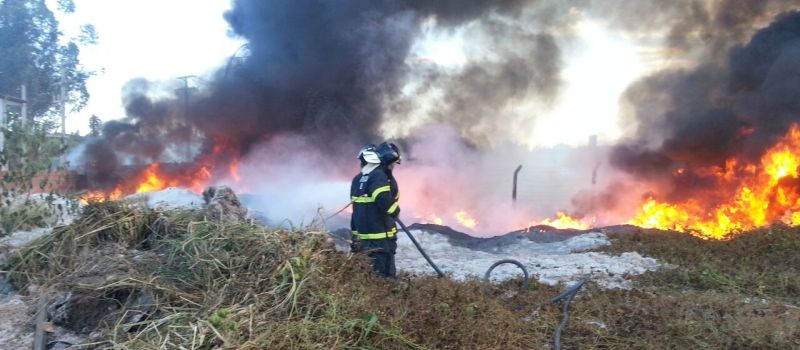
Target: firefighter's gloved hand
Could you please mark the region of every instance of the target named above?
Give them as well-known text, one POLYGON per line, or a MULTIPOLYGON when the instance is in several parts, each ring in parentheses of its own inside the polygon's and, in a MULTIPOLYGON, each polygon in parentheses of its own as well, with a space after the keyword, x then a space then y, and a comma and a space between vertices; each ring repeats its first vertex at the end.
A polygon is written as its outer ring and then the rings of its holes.
POLYGON ((401 210, 400 209, 398 206, 395 211, 391 214, 389 214, 390 216, 394 218, 398 218, 401 210))

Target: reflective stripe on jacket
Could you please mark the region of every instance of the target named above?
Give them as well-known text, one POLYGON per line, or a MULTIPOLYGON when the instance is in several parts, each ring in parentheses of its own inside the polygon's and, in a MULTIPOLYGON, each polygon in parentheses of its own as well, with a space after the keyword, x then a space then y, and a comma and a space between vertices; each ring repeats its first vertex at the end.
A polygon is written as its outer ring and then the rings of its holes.
POLYGON ((380 166, 369 173, 356 175, 351 186, 351 200, 353 204, 353 211, 351 219, 351 228, 353 235, 363 240, 395 238, 397 230, 392 215, 397 213, 399 209, 399 193, 397 185, 392 176, 386 170, 384 166, 380 166))

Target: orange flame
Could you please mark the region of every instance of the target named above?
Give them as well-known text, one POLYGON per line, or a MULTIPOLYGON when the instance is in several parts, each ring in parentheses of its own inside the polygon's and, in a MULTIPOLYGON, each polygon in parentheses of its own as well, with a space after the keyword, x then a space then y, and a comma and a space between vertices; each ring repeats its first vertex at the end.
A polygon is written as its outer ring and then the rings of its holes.
POLYGON ((121 189, 117 188, 108 193, 101 191, 90 191, 83 195, 78 198, 82 204, 97 203, 116 200, 122 197, 123 194, 121 189))
POLYGON ((792 215, 786 220, 788 221, 789 225, 796 226, 800 226, 800 211, 790 214, 792 215))
POLYGON ((454 214, 455 219, 462 225, 473 230, 478 224, 477 220, 468 213, 465 211, 459 211, 454 214))
POLYGON ((442 218, 434 214, 432 214, 428 216, 427 219, 431 222, 438 225, 443 225, 444 223, 444 222, 442 218))
POLYGON ((154 163, 144 170, 144 181, 138 184, 135 193, 149 192, 154 191, 161 190, 167 187, 166 181, 159 176, 160 164, 158 163, 154 163))
POLYGON ((193 192, 198 193, 203 191, 207 185, 211 176, 210 172, 206 166, 202 166, 194 175, 192 179, 189 187, 193 192))
POLYGON ((211 180, 212 174, 208 166, 201 166, 196 172, 183 175, 170 175, 162 170, 160 163, 155 162, 151 164, 146 168, 133 177, 131 181, 119 185, 109 192, 94 190, 83 195, 79 198, 82 203, 99 202, 117 200, 128 194, 158 191, 171 187, 185 187, 196 193, 200 193, 207 187, 211 180))
POLYGON ((559 211, 556 215, 556 219, 547 219, 543 220, 540 224, 549 226, 560 229, 579 229, 583 230, 591 228, 591 224, 587 222, 577 219, 575 219, 568 215, 563 212, 559 211))
MULTIPOLYGON (((742 164, 733 158, 726 163, 726 169, 718 171, 716 176, 721 186, 730 185, 732 189, 727 199, 716 205, 703 203, 703 194, 698 194, 696 198, 682 203, 667 203, 651 198, 645 201, 638 213, 628 223, 644 227, 683 231, 686 231, 706 239, 728 239, 734 236, 737 232, 765 225, 775 221, 782 221, 791 225, 800 225, 800 178, 797 173, 800 162, 800 125, 793 125, 785 136, 762 156, 759 164, 742 164)), ((715 194, 724 198, 724 193, 715 194)))

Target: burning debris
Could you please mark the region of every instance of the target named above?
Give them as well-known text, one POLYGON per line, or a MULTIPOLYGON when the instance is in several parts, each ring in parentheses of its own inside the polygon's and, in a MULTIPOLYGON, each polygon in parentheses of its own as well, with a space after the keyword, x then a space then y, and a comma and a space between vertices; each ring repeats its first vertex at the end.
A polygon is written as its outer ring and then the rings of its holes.
POLYGON ((798 98, 800 47, 797 40, 800 35, 800 12, 792 11, 780 15, 767 27, 758 31, 745 44, 727 44, 728 51, 715 50, 696 69, 668 71, 646 78, 630 88, 627 97, 633 103, 637 130, 633 138, 615 148, 611 156, 612 164, 640 179, 653 182, 653 190, 630 223, 644 226, 692 232, 704 238, 725 239, 740 231, 776 222, 797 225, 800 208, 800 178, 797 173, 800 162, 800 106, 798 98), (661 104, 654 114, 651 101, 661 104))
POLYGON ((727 239, 741 231, 774 223, 800 224, 800 195, 797 134, 800 111, 796 101, 798 14, 790 2, 776 0, 738 6, 723 0, 692 6, 658 4, 659 11, 643 11, 639 5, 618 2, 566 5, 552 1, 478 1, 462 6, 411 1, 357 2, 347 6, 312 6, 305 2, 269 2, 237 0, 226 17, 235 33, 248 41, 248 57, 216 73, 209 83, 191 96, 158 97, 159 84, 138 79, 126 86, 126 120, 106 123, 102 137, 89 141, 76 156, 75 168, 83 174, 84 201, 102 201, 176 186, 198 193, 209 186, 225 185, 252 198, 262 198, 258 210, 274 215, 270 221, 307 221, 318 207, 342 207, 344 186, 356 165, 351 154, 363 144, 379 138, 396 137, 410 156, 397 175, 404 187, 403 213, 417 221, 451 225, 475 235, 488 235, 539 225, 579 229, 623 223, 688 232, 708 239, 727 239), (549 156, 515 150, 522 134, 529 135, 537 113, 521 113, 518 105, 533 104, 544 112, 559 95, 564 54, 574 38, 575 23, 585 20, 613 19, 608 26, 638 36, 646 28, 666 37, 666 46, 688 63, 659 70, 630 86, 622 99, 634 130, 617 144, 575 148, 567 152, 555 148, 549 156), (443 66, 420 55, 418 47, 424 38, 444 33, 467 35, 472 39, 466 50, 471 54, 462 65, 443 66), (515 205, 508 200, 505 178, 521 163, 525 164, 515 205), (291 210, 271 207, 278 190, 292 199, 291 210), (608 174, 597 175, 599 163, 613 165, 608 174), (443 178, 458 192, 439 185, 443 178), (310 19, 319 25, 305 26, 310 19))
MULTIPOLYGON (((792 1, 710 1, 683 3, 648 2, 478 1, 469 2, 398 0, 348 2, 235 0, 226 16, 234 34, 247 40, 247 57, 215 73, 201 89, 164 99, 159 84, 138 79, 125 86, 126 119, 105 123, 102 135, 89 140, 72 156, 83 194, 84 214, 70 225, 14 236, 36 240, 23 249, 0 247, 3 269, 16 285, 47 304, 46 315, 54 324, 85 335, 105 347, 290 348, 294 347, 459 348, 544 348, 551 340, 541 330, 554 328, 557 311, 543 306, 558 284, 591 277, 573 332, 571 347, 718 347, 798 347, 797 232, 777 225, 763 232, 742 233, 775 223, 800 226, 800 40, 800 14, 792 1), (526 149, 539 114, 547 112, 562 95, 565 62, 579 22, 598 16, 632 37, 666 36, 667 48, 682 64, 654 72, 629 87, 623 99, 633 130, 618 144, 526 149), (378 280, 360 258, 335 252, 327 233, 269 228, 247 220, 248 208, 286 220, 288 208, 338 208, 345 204, 347 182, 357 164, 352 155, 362 144, 392 136, 410 155, 396 174, 402 186, 402 215, 463 230, 419 225, 415 231, 433 258, 453 279, 425 278, 428 267, 401 237, 397 267, 409 274, 396 281, 378 280), (475 280, 493 261, 513 257, 541 282, 536 293, 510 295, 498 290, 519 287, 518 271, 497 269, 500 282, 487 292, 487 285, 475 280), (443 64, 419 52, 423 39, 439 35, 468 37, 463 62, 443 64), (619 223, 687 232, 704 239, 668 232, 646 235, 638 227, 592 229, 619 223), (769 312, 749 304, 752 297, 768 298, 769 312), (633 340, 630 324, 644 324, 633 340), (505 185, 513 172, 512 200, 505 185), (751 252, 751 261, 740 262, 744 250, 751 252), (477 238, 511 230, 520 230, 496 237, 477 238)), ((19 315, 17 299, 0 308, 19 315)), ((346 211, 334 220, 346 222, 346 211)))

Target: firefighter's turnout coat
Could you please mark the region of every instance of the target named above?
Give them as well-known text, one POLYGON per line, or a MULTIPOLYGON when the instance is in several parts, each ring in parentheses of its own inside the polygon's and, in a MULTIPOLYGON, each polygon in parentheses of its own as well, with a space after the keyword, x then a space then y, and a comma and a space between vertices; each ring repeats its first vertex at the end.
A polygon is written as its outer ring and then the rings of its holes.
POLYGON ((353 213, 351 219, 351 228, 353 235, 362 240, 384 239, 395 237, 397 230, 393 217, 399 209, 398 205, 399 193, 397 184, 384 166, 380 166, 367 174, 359 173, 353 180, 351 188, 351 200, 353 204, 353 213))
POLYGON ((351 200, 353 204, 353 212, 351 218, 351 230, 355 243, 353 247, 353 251, 367 251, 373 259, 375 270, 387 276, 393 276, 395 272, 394 263, 394 256, 397 246, 396 241, 397 229, 393 216, 397 215, 400 209, 398 205, 399 195, 398 186, 391 173, 385 166, 381 165, 367 174, 359 173, 354 178, 351 187, 351 200))

